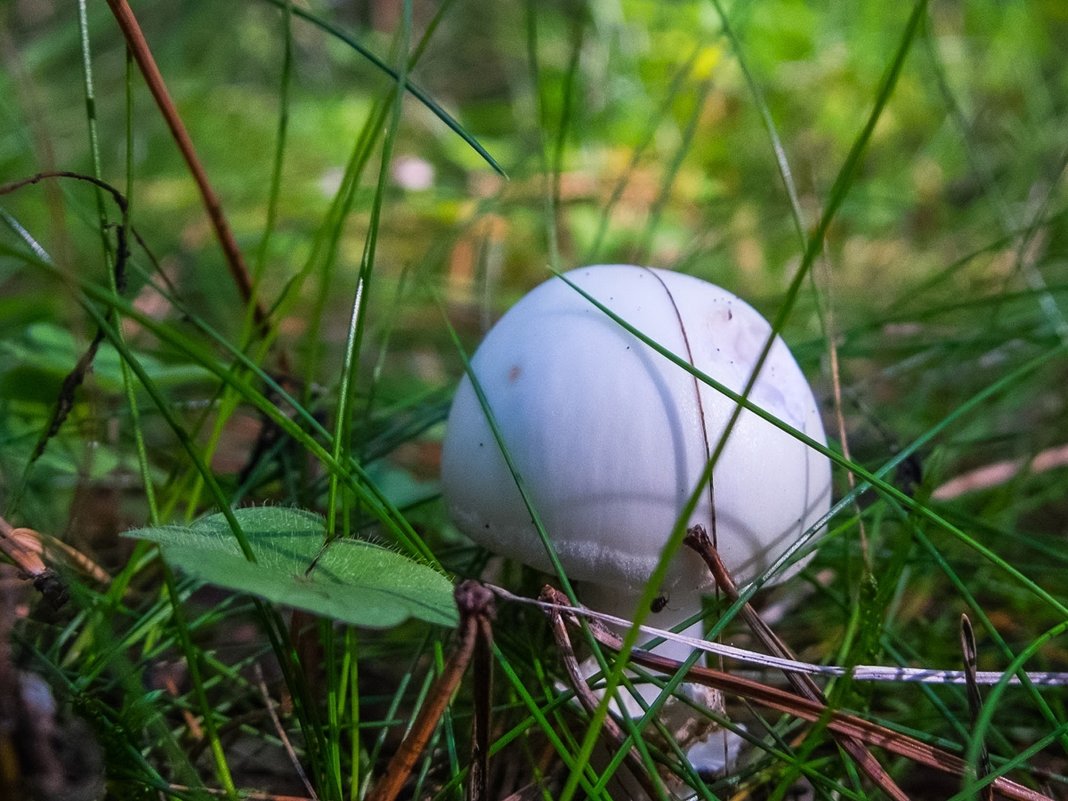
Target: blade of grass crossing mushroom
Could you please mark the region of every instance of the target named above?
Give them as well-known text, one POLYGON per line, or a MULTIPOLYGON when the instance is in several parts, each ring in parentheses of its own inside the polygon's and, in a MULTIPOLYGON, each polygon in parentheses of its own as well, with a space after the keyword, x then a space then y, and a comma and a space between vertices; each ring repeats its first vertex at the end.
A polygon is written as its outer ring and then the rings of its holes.
MULTIPOLYGON (((623 599, 629 615, 632 595, 622 592, 621 564, 605 558, 598 568, 573 557, 555 564, 546 540, 538 527, 543 512, 557 523, 552 535, 561 551, 586 529, 561 521, 559 498, 546 489, 543 472, 519 476, 520 471, 530 470, 531 442, 514 427, 516 406, 498 392, 498 368, 524 361, 528 346, 540 347, 535 334, 534 340, 515 339, 514 332, 536 331, 545 313, 553 314, 558 301, 573 303, 577 309, 585 306, 562 282, 550 280, 538 294, 527 299, 534 305, 518 304, 496 325, 472 360, 454 401, 442 450, 442 490, 452 515, 463 521, 460 526, 471 538, 504 555, 517 556, 520 561, 535 560, 538 565, 559 572, 575 569, 577 576, 594 569, 607 596, 623 599), (524 531, 523 553, 515 553, 485 534, 495 509, 524 531), (485 504, 494 494, 494 487, 508 487, 505 498, 485 504), (533 497, 543 508, 531 509, 533 497), (518 491, 507 485, 516 485, 522 479, 518 491), (512 351, 518 342, 519 353, 512 351)), ((578 272, 603 287, 618 279, 625 280, 635 300, 641 301, 650 282, 659 282, 656 271, 626 265, 596 266, 578 272)), ((597 536, 606 539, 631 540, 633 550, 645 536, 620 520, 603 524, 597 536)), ((556 430, 550 435, 546 429, 545 455, 553 451, 551 442, 567 443, 577 434, 556 430)), ((722 301, 723 290, 688 277, 674 276, 688 287, 698 284, 722 301)), ((689 395, 694 386, 691 376, 673 371, 676 387, 680 386, 689 395)), ((651 570, 656 562, 658 548, 634 557, 651 570)), ((524 386, 536 391, 546 377, 533 371, 524 386)), ((669 531, 674 521, 673 511, 656 524, 660 531, 669 531)), ((556 338, 566 343, 581 333, 577 331, 556 338)), ((694 457, 694 465, 704 464, 703 453, 694 457)), ((562 363, 575 367, 575 363, 562 356, 562 363)), ((805 459, 805 451, 799 446, 794 450, 805 459)), ((676 325, 677 311, 668 325, 676 325)), ((603 415, 602 406, 590 410, 603 415)), ((654 308, 665 312, 665 302, 654 308)), ((601 662, 600 669, 611 675, 601 662)), ((570 476, 562 481, 571 485, 570 476)))
MULTIPOLYGON (((712 480, 713 472, 730 434, 748 400, 775 341, 777 328, 773 326, 754 364, 741 394, 726 393, 736 404, 698 479, 679 513, 674 526, 662 550, 657 564, 650 574, 638 602, 635 617, 623 641, 622 651, 625 659, 618 660, 607 675, 604 699, 596 711, 580 751, 581 759, 589 759, 600 727, 608 711, 608 700, 618 687, 630 653, 636 644, 639 628, 664 582, 674 555, 681 547, 688 521, 696 510, 712 480)), ((555 274, 588 301, 622 327, 662 354, 671 352, 615 314, 568 278, 554 270, 555 274)), ((673 355, 672 361, 685 366, 688 372, 696 377, 703 375, 689 360, 673 355)), ((564 788, 562 798, 569 801, 575 792, 575 777, 573 772, 564 788)), ((799 290, 799 280, 794 280, 784 306, 784 310, 791 306, 799 290)), ((781 312, 775 323, 780 328, 784 319, 781 312)))
MULTIPOLYGON (((857 495, 874 487, 888 500, 930 521, 1003 570, 1061 615, 1068 617, 1068 607, 1018 569, 936 512, 900 490, 882 477, 956 421, 1015 382, 1068 352, 1068 345, 1057 345, 1031 359, 975 394, 908 446, 903 448, 875 472, 870 471, 764 411, 743 395, 733 391, 640 331, 560 273, 555 273, 584 298, 632 335, 707 385, 731 399, 741 408, 754 414, 798 439, 844 468, 854 471, 860 480, 856 489, 838 501, 825 516, 811 527, 809 535, 823 527, 827 520, 852 503, 857 495)), ((808 535, 774 563, 767 573, 775 573, 797 556, 797 551, 807 543, 808 535)), ((765 579, 757 576, 741 594, 746 601, 765 583, 765 579)), ((658 590, 652 588, 648 594, 650 603, 658 590)), ((679 544, 685 533, 684 527, 679 537, 679 544)), ((673 555, 675 548, 667 556, 673 555)))
MULTIPOLYGON (((577 598, 566 571, 549 536, 524 479, 520 472, 500 429, 493 411, 454 328, 449 321, 441 298, 435 294, 447 331, 463 361, 473 389, 489 427, 530 517, 533 526, 545 550, 548 559, 568 598, 573 604, 577 604, 577 598)), ((585 636, 600 670, 608 676, 609 668, 595 638, 587 632, 585 636)), ((636 736, 640 730, 633 721, 625 717, 623 724, 629 732, 636 736)))
MULTIPOLYGON (((925 15, 927 0, 919 0, 914 6, 893 58, 887 68, 879 87, 874 105, 863 128, 854 141, 849 153, 832 186, 828 200, 814 232, 803 249, 802 263, 792 280, 785 299, 772 323, 772 333, 754 368, 752 381, 759 372, 770 350, 772 338, 781 330, 791 309, 802 281, 810 273, 815 260, 823 250, 823 241, 840 205, 848 193, 861 158, 886 105, 896 86, 898 77, 925 15)), ((790 198, 795 224, 803 232, 803 222, 791 175, 772 120, 756 84, 744 63, 743 70, 760 108, 775 151, 780 172, 790 198)), ((742 55, 732 31, 726 28, 730 22, 717 2, 717 11, 741 61, 742 55)), ((725 428, 728 433, 741 410, 739 406, 725 428)), ((748 397, 751 386, 747 385, 741 396, 748 397)), ((722 439, 717 448, 718 453, 723 443, 722 439)), ((853 481, 854 473, 850 470, 849 475, 853 481)))
POLYGON ((561 582, 564 592, 571 602, 577 604, 577 597, 538 512, 524 480, 512 456, 487 398, 471 366, 470 361, 455 329, 449 320, 441 297, 435 296, 449 335, 456 350, 462 358, 465 371, 469 377, 488 424, 526 507, 531 516, 532 523, 541 541, 556 576, 561 582))

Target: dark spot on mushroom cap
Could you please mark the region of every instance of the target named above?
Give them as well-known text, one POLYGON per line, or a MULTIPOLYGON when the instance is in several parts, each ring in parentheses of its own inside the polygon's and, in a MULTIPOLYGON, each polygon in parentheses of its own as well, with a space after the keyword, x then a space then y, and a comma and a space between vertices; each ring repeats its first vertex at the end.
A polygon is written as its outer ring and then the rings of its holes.
POLYGON ((518 364, 511 367, 508 372, 508 383, 514 383, 518 380, 522 373, 522 369, 518 364))

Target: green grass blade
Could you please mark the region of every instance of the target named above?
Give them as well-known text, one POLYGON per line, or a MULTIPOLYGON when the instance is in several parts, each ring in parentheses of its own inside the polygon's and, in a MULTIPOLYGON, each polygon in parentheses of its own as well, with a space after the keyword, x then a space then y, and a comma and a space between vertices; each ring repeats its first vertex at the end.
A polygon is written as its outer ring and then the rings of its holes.
MULTIPOLYGON (((414 96, 451 130, 472 148, 493 170, 503 177, 507 177, 505 171, 484 146, 423 90, 403 76, 352 36, 346 33, 339 27, 317 15, 301 7, 294 7, 293 11, 295 15, 330 34, 350 47, 414 96)), ((281 8, 291 0, 262 0, 281 8)))

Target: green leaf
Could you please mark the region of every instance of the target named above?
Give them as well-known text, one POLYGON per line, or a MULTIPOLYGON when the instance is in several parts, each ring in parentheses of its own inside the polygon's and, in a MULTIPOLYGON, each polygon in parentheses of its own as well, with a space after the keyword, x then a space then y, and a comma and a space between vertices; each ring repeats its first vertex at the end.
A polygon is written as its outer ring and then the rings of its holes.
POLYGON ((301 509, 261 507, 239 509, 234 512, 251 546, 257 562, 246 561, 223 514, 213 514, 186 526, 164 526, 130 531, 126 535, 159 543, 168 561, 201 580, 233 590, 248 593, 349 624, 374 628, 393 627, 411 616, 438 625, 455 626, 459 620, 452 596, 452 584, 445 576, 394 551, 366 541, 340 538, 323 549, 325 530, 322 517, 301 509))

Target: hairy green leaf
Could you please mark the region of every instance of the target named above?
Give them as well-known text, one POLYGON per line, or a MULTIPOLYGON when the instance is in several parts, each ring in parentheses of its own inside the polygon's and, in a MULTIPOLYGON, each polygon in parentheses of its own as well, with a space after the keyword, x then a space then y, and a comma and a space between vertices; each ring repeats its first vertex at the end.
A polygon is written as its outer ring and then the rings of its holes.
POLYGON ((159 543, 165 556, 173 565, 206 582, 254 595, 349 624, 374 628, 388 628, 413 617, 439 625, 456 626, 457 618, 450 581, 435 570, 387 548, 366 541, 340 538, 324 546, 325 524, 319 515, 300 509, 261 507, 235 510, 235 514, 251 546, 256 562, 246 560, 223 514, 213 514, 186 526, 173 525, 133 530, 126 535, 159 543))

